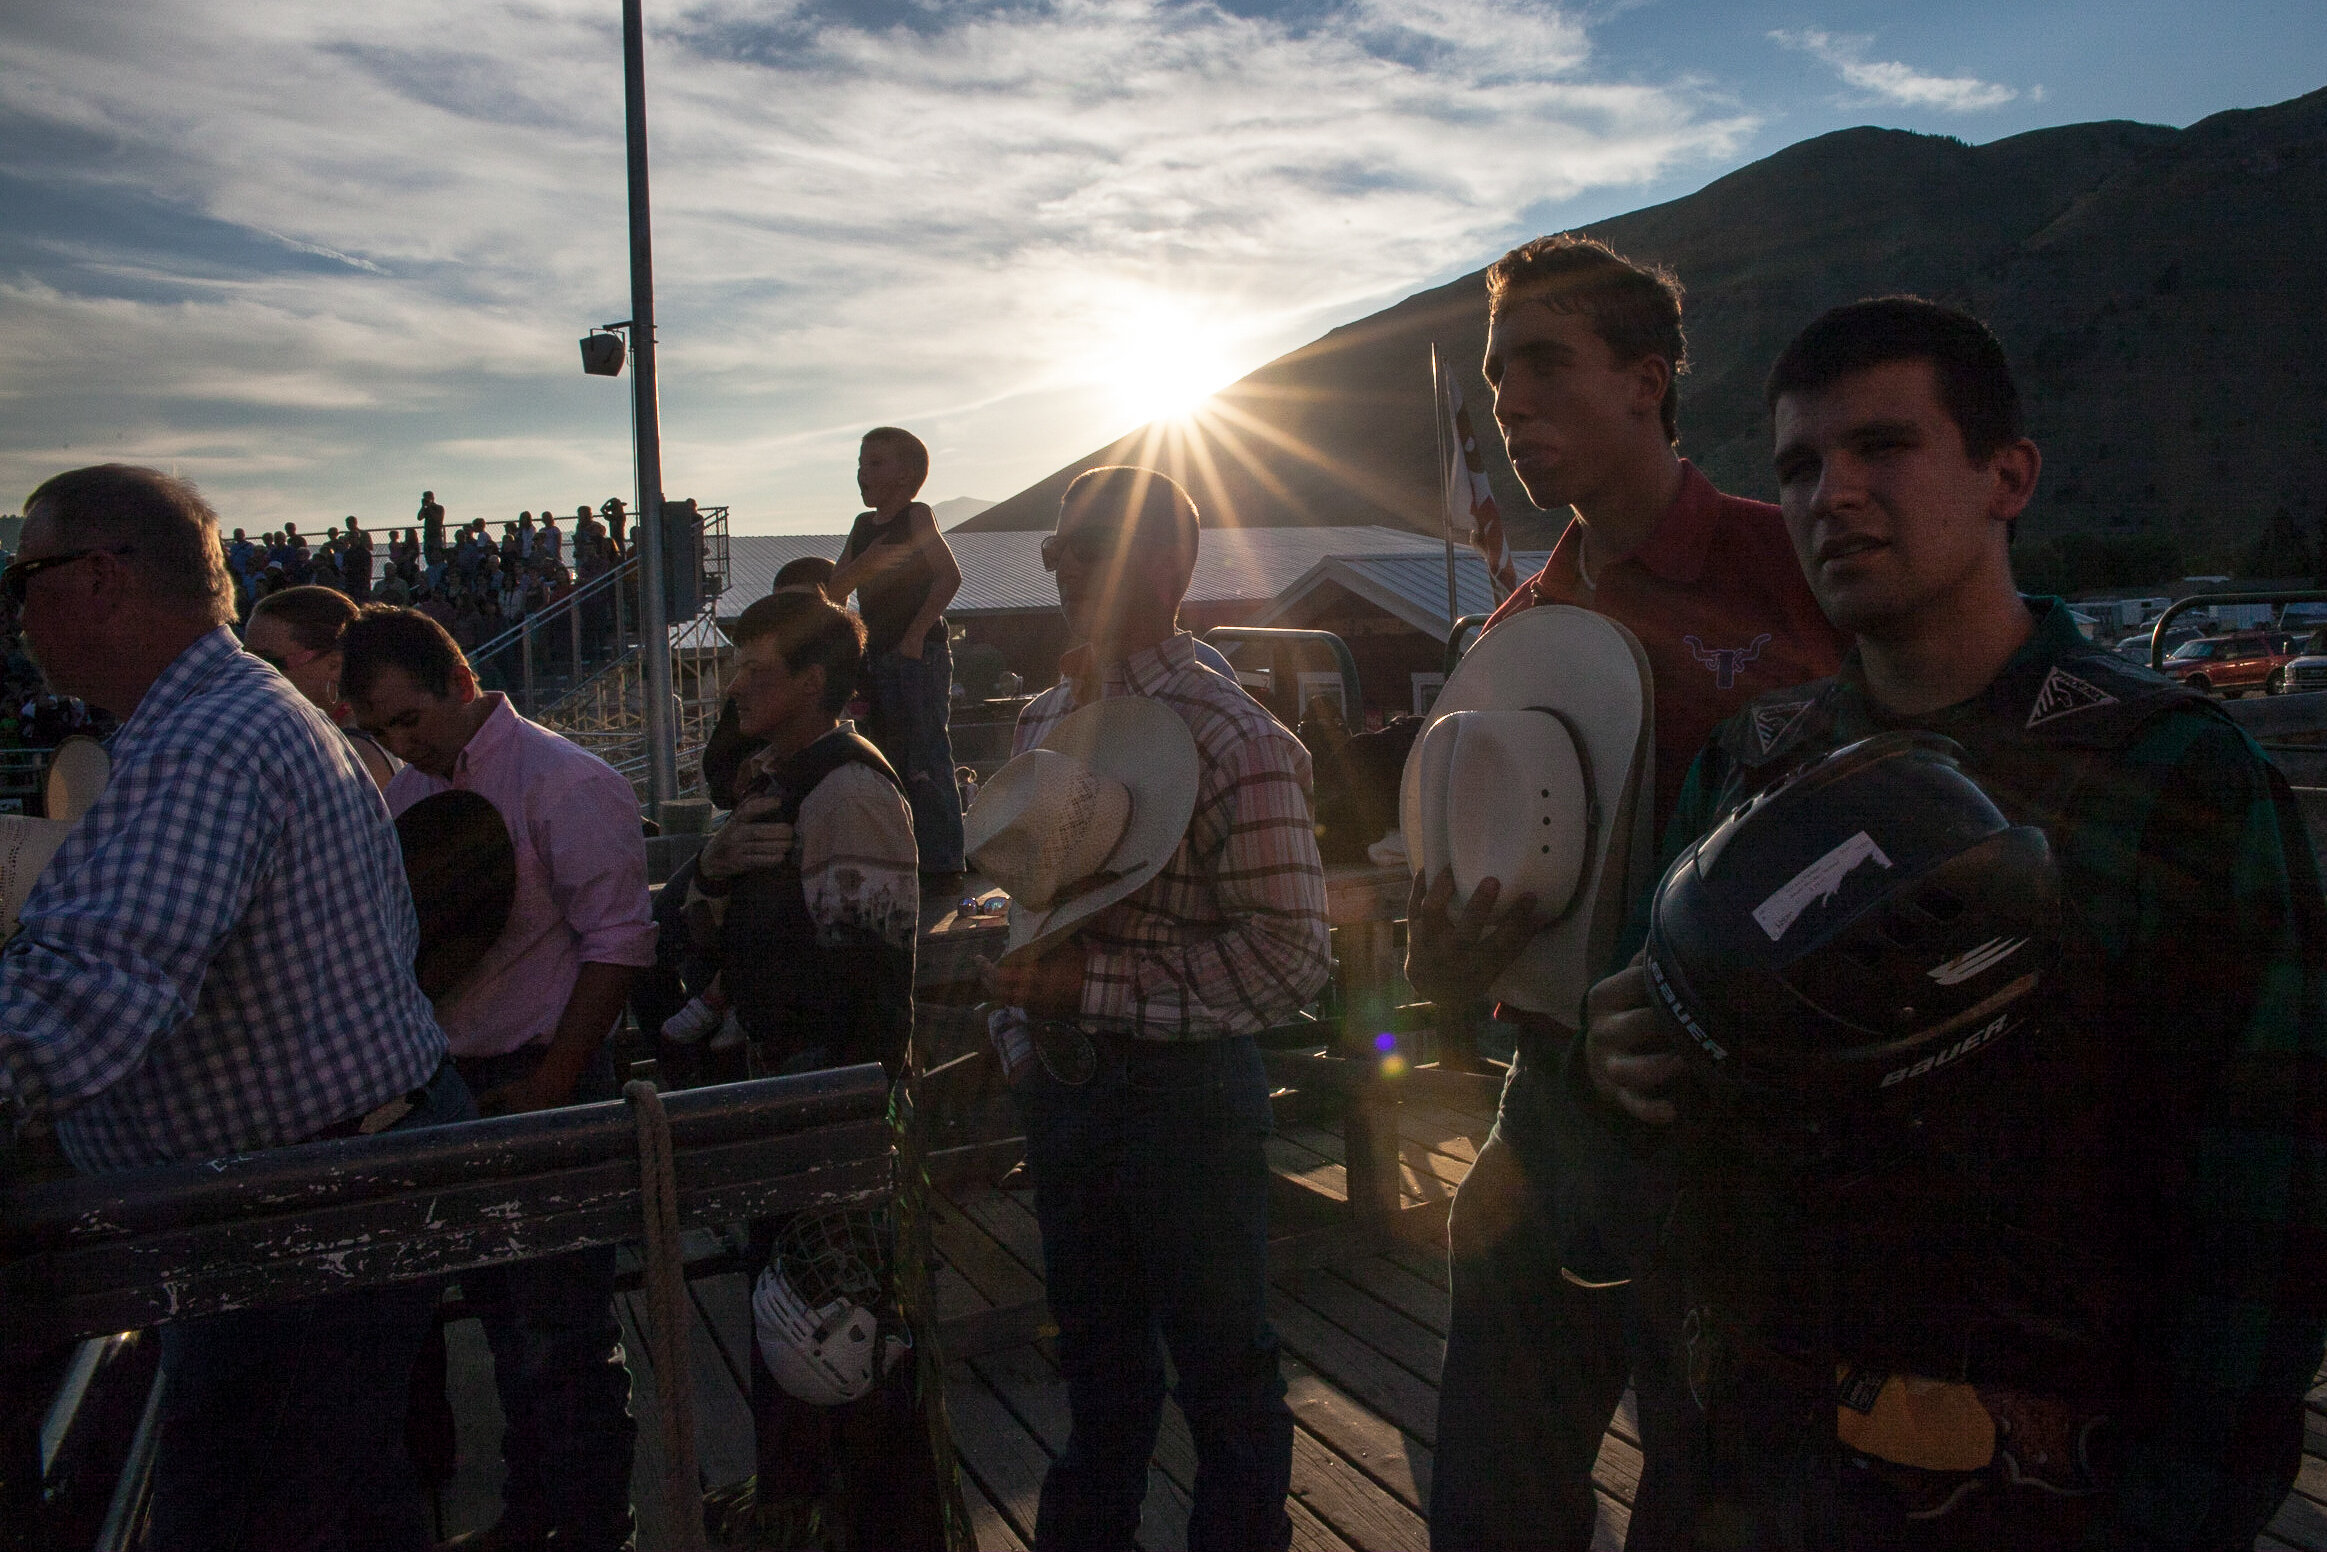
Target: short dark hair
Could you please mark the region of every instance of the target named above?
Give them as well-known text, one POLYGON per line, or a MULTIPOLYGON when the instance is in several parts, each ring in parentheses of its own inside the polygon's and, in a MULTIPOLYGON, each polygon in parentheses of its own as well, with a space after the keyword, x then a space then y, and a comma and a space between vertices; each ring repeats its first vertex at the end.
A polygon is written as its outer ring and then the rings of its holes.
POLYGON ((868 431, 860 440, 860 446, 879 444, 890 448, 902 456, 914 476, 914 494, 925 483, 930 469, 930 457, 925 444, 913 433, 897 427, 881 426, 868 431))
POLYGON ((342 692, 349 701, 365 701, 381 669, 400 668, 425 692, 441 698, 451 694, 455 672, 469 667, 463 651, 440 623, 418 609, 380 604, 364 607, 340 639, 343 662, 341 677, 342 692))
POLYGON ((319 653, 338 649, 347 630, 359 617, 358 607, 344 594, 335 589, 318 585, 302 585, 271 594, 255 602, 249 614, 250 622, 265 617, 281 620, 301 648, 319 653))
POLYGON ((1506 253, 1485 272, 1491 320, 1522 300, 1540 300, 1558 310, 1581 312, 1591 320, 1594 331, 1621 362, 1629 363, 1654 354, 1666 361, 1670 372, 1659 410, 1668 440, 1678 442, 1678 378, 1689 368, 1682 319, 1683 288, 1675 276, 1663 266, 1643 266, 1623 257, 1602 241, 1570 232, 1537 238, 1506 253))
POLYGON ((1764 398, 1771 409, 1784 394, 1816 391, 1850 375, 1896 361, 1923 360, 1931 362, 1941 403, 1960 432, 1969 457, 1983 461, 2026 435, 2020 396, 2003 348, 1991 330, 1971 314, 1914 296, 1894 295, 1862 300, 1831 309, 1809 324, 1787 345, 1770 372, 1764 398))
POLYGON ((780 656, 791 673, 800 674, 813 664, 825 667, 823 710, 837 717, 853 695, 865 650, 866 632, 860 617, 815 593, 772 593, 752 603, 726 632, 739 650, 762 638, 776 637, 780 656))
POLYGON ((55 524, 78 541, 99 540, 126 549, 125 562, 143 578, 149 593, 219 626, 233 621, 234 593, 219 540, 217 514, 191 482, 148 467, 116 463, 81 468, 50 477, 27 497, 22 509, 27 516, 44 507, 55 524))
POLYGON ((1167 539, 1183 544, 1192 559, 1200 543, 1201 515, 1184 488, 1166 474, 1140 466, 1097 466, 1076 476, 1061 497, 1061 518, 1072 507, 1080 506, 1129 535, 1150 542, 1167 539))
POLYGON ((836 574, 837 568, 835 561, 822 556, 803 556, 786 563, 776 574, 772 585, 774 589, 780 590, 812 585, 820 588, 836 574))

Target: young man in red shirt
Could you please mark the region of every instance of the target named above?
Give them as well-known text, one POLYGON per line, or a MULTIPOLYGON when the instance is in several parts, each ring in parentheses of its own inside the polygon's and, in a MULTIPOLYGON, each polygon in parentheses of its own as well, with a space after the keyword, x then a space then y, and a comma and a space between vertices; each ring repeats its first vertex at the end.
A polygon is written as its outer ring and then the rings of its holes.
MULTIPOLYGON (((1640 640, 1655 674, 1654 822, 1662 832, 1691 759, 1716 726, 1758 694, 1832 673, 1846 643, 1821 614, 1800 573, 1777 507, 1722 494, 1677 451, 1677 376, 1685 364, 1678 284, 1667 272, 1635 266, 1596 241, 1568 235, 1540 238, 1508 253, 1487 272, 1490 324, 1485 370, 1512 464, 1534 505, 1575 514, 1541 572, 1504 603, 1487 626, 1540 603, 1579 605, 1622 623, 1640 640)), ((1642 1339, 1640 1301, 1601 1247, 1560 1243, 1554 1194, 1598 1124, 1568 1101, 1561 1071, 1574 1031, 1551 1019, 1507 1009, 1517 1052, 1494 1130, 1449 1214, 1452 1314, 1442 1378, 1431 1509, 1434 1547, 1587 1549, 1597 1513, 1591 1471, 1642 1339)), ((1533 931, 1531 898, 1498 904, 1496 882, 1486 881, 1460 916, 1450 916, 1452 875, 1416 880, 1410 907, 1409 980, 1442 1009, 1472 1009, 1533 931)), ((1659 1377, 1642 1365, 1640 1408, 1646 1467, 1634 1526, 1649 1529, 1674 1455, 1659 1377)))

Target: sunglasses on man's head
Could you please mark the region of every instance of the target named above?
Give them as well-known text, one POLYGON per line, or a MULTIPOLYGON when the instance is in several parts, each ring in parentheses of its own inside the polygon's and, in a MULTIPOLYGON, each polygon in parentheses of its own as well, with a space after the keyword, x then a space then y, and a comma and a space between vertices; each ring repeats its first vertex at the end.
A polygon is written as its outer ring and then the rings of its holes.
POLYGON ((0 599, 9 609, 21 609, 25 601, 30 580, 45 571, 67 565, 97 554, 124 556, 133 552, 133 546, 122 545, 106 547, 90 547, 57 555, 18 560, 0 570, 0 599))

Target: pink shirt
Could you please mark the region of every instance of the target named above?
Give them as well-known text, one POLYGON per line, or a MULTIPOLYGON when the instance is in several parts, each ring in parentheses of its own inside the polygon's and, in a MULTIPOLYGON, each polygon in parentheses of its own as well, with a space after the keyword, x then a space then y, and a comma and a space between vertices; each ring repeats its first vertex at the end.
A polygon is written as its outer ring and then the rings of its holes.
POLYGON ((476 971, 435 1010, 455 1057, 494 1056, 550 1040, 585 962, 642 967, 653 964, 657 929, 652 920, 638 802, 628 782, 597 757, 516 713, 503 694, 492 693, 493 711, 459 755, 449 783, 408 765, 398 772, 385 792, 389 809, 398 815, 425 797, 451 789, 475 791, 492 802, 508 826, 516 860, 516 893, 508 926, 476 971))

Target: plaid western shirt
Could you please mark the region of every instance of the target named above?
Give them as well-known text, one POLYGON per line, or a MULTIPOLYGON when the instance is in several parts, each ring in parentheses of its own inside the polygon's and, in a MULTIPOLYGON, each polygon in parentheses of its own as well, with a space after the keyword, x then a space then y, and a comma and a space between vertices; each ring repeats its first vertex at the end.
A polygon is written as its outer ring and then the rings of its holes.
MULTIPOLYGON (((2090 1544, 2114 1547, 2212 1546, 2255 1535, 2290 1487, 2305 1401, 2327 1334, 2327 966, 2318 871, 2300 812, 2276 791, 2264 754, 2227 720, 2192 707, 2155 714, 2070 804, 2056 842, 2064 882, 2100 944, 2105 1003, 2117 1033, 2181 1100, 2175 1157, 2158 1180, 2165 1229, 2141 1274, 2156 1295, 2145 1345, 2125 1357, 2153 1415, 2129 1436, 2090 1544)), ((2083 643, 2060 600, 2032 599, 2039 627, 1986 693, 1926 717, 1889 719, 1863 695, 1855 652, 1845 664, 1829 748, 1904 726, 1972 739, 1978 721, 2003 717, 2014 727, 2045 712, 2004 687, 2052 681, 2049 664, 2083 643)), ((1667 864, 1726 812, 1732 765, 1717 744, 1697 757, 1666 836, 1667 864)), ((1629 945, 1645 938, 1644 912, 1635 912, 1629 945)))
MULTIPOLYGON (((1309 753, 1237 684, 1198 663, 1191 635, 1179 633, 1104 669, 1099 696, 1147 696, 1170 708, 1190 727, 1199 755, 1199 788, 1189 831, 1165 868, 1137 892, 1094 916, 1079 934, 1087 952, 1081 1017, 1091 1027, 1149 1039, 1182 1040, 1248 1035, 1287 1021, 1325 986, 1330 964, 1324 876, 1312 824, 1309 753)), ((1034 699, 1020 715, 1013 752, 1029 750, 1082 701, 1071 678, 1034 699)))
POLYGON ((397 839, 380 796, 340 733, 283 679, 218 628, 191 645, 155 681, 113 743, 110 783, 43 872, 0 959, 0 1101, 12 1130, 29 1117, 51 1116, 66 1156, 88 1173, 199 1159, 295 1142, 425 1084, 446 1051, 445 1040, 412 973, 418 930, 397 839))

